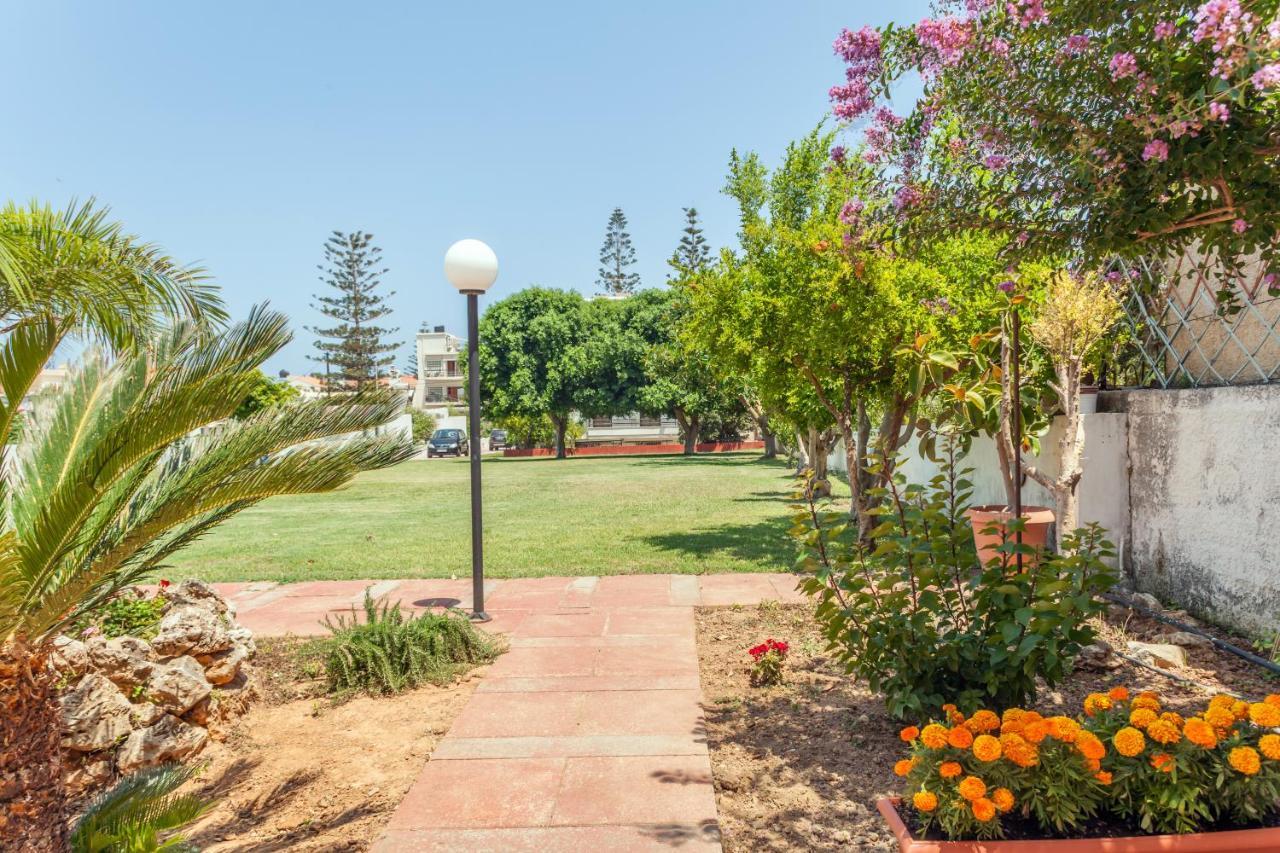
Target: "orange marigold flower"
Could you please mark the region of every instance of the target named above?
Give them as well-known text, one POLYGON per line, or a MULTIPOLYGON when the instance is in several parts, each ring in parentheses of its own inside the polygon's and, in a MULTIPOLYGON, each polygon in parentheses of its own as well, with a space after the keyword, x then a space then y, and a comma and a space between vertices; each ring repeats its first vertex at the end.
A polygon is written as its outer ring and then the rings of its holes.
POLYGON ((1261 727, 1270 728, 1280 726, 1280 705, 1263 702, 1250 704, 1248 713, 1250 721, 1261 727))
POLYGON ((1157 753, 1151 757, 1150 762, 1152 767, 1162 772, 1169 773, 1174 769, 1175 761, 1173 757, 1167 753, 1157 753))
POLYGON ((907 743, 913 741, 920 736, 920 730, 914 726, 909 726, 902 729, 899 734, 900 739, 907 743))
POLYGON ((1099 771, 1094 774, 1094 778, 1102 784, 1105 785, 1110 785, 1113 780, 1113 773, 1106 771, 1099 771))
POLYGON ((914 766, 913 762, 909 759, 903 759, 895 763, 893 770, 895 774, 900 777, 904 777, 907 776, 914 766))
POLYGON ((1217 694, 1209 700, 1209 707, 1222 707, 1230 710, 1236 701, 1235 697, 1225 694, 1217 694))
POLYGON ((1130 724, 1135 727, 1140 729, 1144 729, 1153 722, 1159 719, 1155 711, 1148 708, 1136 708, 1130 712, 1129 720, 1130 724))
POLYGON ((1254 775, 1258 773, 1261 765, 1260 758, 1257 751, 1250 747, 1236 747, 1231 750, 1228 757, 1228 761, 1233 768, 1244 775, 1254 775))
POLYGON ((1160 701, 1158 695, 1150 691, 1146 691, 1141 693, 1131 701, 1131 708, 1144 708, 1155 711, 1158 711, 1160 707, 1160 701))
POLYGON ((950 745, 959 749, 967 749, 971 747, 973 743, 973 733, 961 725, 957 725, 948 731, 947 740, 950 745))
POLYGON ((1280 694, 1270 694, 1265 697, 1263 701, 1268 704, 1280 706, 1280 694))
POLYGON ((971 807, 974 815, 976 819, 982 822, 986 822, 992 820, 996 814, 996 806, 992 801, 984 797, 972 800, 971 807))
POLYGON ((1005 710, 1001 717, 1002 725, 1008 725, 1016 722, 1022 718, 1026 712, 1022 709, 1014 707, 1005 710))
POLYGON ((1085 699, 1083 705, 1084 712, 1091 717, 1100 712, 1108 710, 1112 707, 1112 701, 1110 697, 1104 694, 1098 693, 1091 693, 1085 699))
POLYGON ((920 739, 925 746, 931 749, 941 749, 947 745, 947 729, 939 724, 932 723, 925 726, 920 735, 920 739))
POLYGON ((1184 718, 1176 712, 1170 711, 1166 711, 1160 714, 1160 719, 1170 723, 1175 726, 1180 728, 1184 723, 1184 718))
POLYGON ((1129 699, 1129 693, 1128 689, 1122 686, 1117 686, 1108 691, 1108 697, 1115 702, 1121 702, 1129 699))
POLYGON ((1085 758, 1092 760, 1099 760, 1105 756, 1106 749, 1105 746, 1097 736, 1091 732, 1085 731, 1081 731, 1075 742, 1076 747, 1085 758))
POLYGON ((1231 710, 1236 720, 1243 720, 1249 718, 1250 707, 1249 703, 1242 701, 1237 701, 1233 703, 1231 710))
POLYGON ((1178 743, 1182 737, 1181 733, 1175 725, 1162 718, 1151 723, 1147 728, 1146 733, 1153 740, 1162 744, 1169 745, 1178 743))
POLYGON ((1280 761, 1280 735, 1274 734, 1266 734, 1259 739, 1258 748, 1265 757, 1271 760, 1280 761))
POLYGON ((916 809, 922 812, 931 812, 936 808, 938 803, 936 795, 931 792, 925 791, 915 792, 912 801, 916 809))
POLYGON ((1038 750, 1017 733, 1006 733, 1001 735, 1000 741, 1004 755, 1007 759, 1016 765, 1025 768, 1035 766, 1038 762, 1038 750))
POLYGON ((1100 759, 1086 758, 1085 760, 1085 764, 1088 770, 1095 773, 1099 771, 1101 767, 1100 759))
POLYGON ((1064 743, 1074 743, 1079 736, 1081 731, 1079 723, 1073 719, 1063 716, 1054 716, 1047 720, 1050 736, 1064 743))
POLYGON ((1000 787, 993 792, 990 799, 1001 813, 1007 813, 1012 809, 1016 802, 1013 794, 1008 788, 1000 787))
POLYGON ((1235 722, 1235 718, 1230 709, 1219 705, 1215 705, 1211 704, 1206 710, 1204 714, 1205 720, 1216 729, 1221 730, 1225 730, 1231 727, 1235 722))
POLYGON ((975 738, 972 749, 974 754, 980 761, 987 762, 994 761, 1000 758, 1002 754, 1002 748, 999 740, 990 735, 983 734, 975 738))
POLYGON ((1120 729, 1113 737, 1113 743, 1120 754, 1127 757, 1133 757, 1139 754, 1145 747, 1145 738, 1142 732, 1137 729, 1127 726, 1120 729))
POLYGON ((964 778, 958 785, 957 789, 959 794, 966 800, 972 801, 985 796, 987 792, 987 787, 983 780, 978 777, 970 775, 964 778))
POLYGON ((1039 744, 1048 736, 1050 729, 1050 724, 1044 720, 1039 720, 1025 726, 1022 732, 1022 736, 1029 742, 1033 744, 1039 744))
POLYGON ((941 764, 939 768, 940 775, 944 778, 955 778, 961 775, 963 769, 960 764, 956 762, 949 761, 941 764))
POLYGON ((1205 749, 1212 749, 1217 745, 1218 739, 1216 730, 1206 721, 1198 717, 1193 717, 1185 721, 1184 734, 1189 741, 1205 749))
POLYGON ((1000 727, 1001 721, 999 717, 993 712, 987 709, 983 709, 976 712, 964 725, 976 734, 983 733, 987 733, 995 730, 1000 727))

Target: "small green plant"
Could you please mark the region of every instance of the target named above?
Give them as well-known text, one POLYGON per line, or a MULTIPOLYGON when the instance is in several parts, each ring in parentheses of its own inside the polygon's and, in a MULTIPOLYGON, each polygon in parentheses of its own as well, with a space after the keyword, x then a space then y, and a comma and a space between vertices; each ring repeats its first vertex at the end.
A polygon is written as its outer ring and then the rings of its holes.
POLYGON ((749 653, 753 661, 751 676, 751 683, 757 686, 769 686, 781 684, 784 677, 784 669, 789 647, 786 642, 770 638, 750 649, 749 653))
POLYGON ((148 598, 134 598, 127 595, 115 598, 106 603, 99 614, 95 614, 93 621, 101 631, 103 636, 110 638, 128 635, 151 640, 155 635, 167 602, 162 593, 148 598))
POLYGON ((331 633, 325 658, 325 670, 330 691, 336 693, 361 691, 376 694, 396 693, 426 683, 443 684, 476 665, 492 661, 498 652, 495 642, 473 626, 466 616, 456 611, 405 617, 398 605, 380 605, 366 592, 363 608, 364 620, 353 610, 349 618, 341 615, 325 622, 331 633))
POLYGON ((198 768, 178 765, 165 765, 140 771, 125 778, 93 800, 75 825, 71 838, 71 850, 75 853, 150 853, 154 851, 183 851, 197 849, 185 841, 177 831, 203 814, 211 805, 195 794, 176 795, 176 790, 192 777, 198 768))
POLYGON ((413 440, 415 444, 425 443, 435 430, 438 422, 435 417, 423 411, 415 409, 410 409, 413 440))

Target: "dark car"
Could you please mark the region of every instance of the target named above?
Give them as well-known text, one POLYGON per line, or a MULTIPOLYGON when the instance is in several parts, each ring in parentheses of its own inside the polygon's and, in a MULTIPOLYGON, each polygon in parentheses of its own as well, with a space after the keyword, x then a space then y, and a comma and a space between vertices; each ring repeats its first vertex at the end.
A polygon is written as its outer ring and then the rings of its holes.
POLYGON ((451 455, 460 456, 468 454, 468 439, 464 432, 458 429, 437 429, 427 443, 427 456, 438 456, 451 455))
POLYGON ((507 444, 507 434, 506 430, 500 429, 495 429, 491 431, 489 439, 489 446, 491 450, 500 450, 505 448, 507 444))

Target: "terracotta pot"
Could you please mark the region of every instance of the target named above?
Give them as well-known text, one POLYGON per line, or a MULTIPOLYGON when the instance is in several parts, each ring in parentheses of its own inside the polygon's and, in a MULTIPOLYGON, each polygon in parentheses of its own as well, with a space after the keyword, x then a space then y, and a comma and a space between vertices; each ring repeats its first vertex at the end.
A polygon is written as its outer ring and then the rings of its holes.
MULTIPOLYGON (((973 527, 975 544, 979 558, 983 566, 1002 555, 998 550, 1002 542, 1000 531, 1013 516, 1012 510, 1005 505, 984 505, 970 508, 966 513, 973 527), (994 523, 999 529, 992 534, 983 532, 994 523)), ((1054 526, 1055 516, 1053 510, 1040 506, 1023 506, 1022 511, 1026 523, 1022 536, 1023 544, 1043 549, 1047 545, 1049 531, 1054 526)))
POLYGON ((1149 853, 1225 853, 1229 851, 1280 851, 1280 827, 1272 827, 1179 835, 1162 835, 1046 840, 939 841, 915 839, 896 810, 901 798, 882 798, 877 800, 877 807, 898 840, 900 853, 1034 853, 1149 853))

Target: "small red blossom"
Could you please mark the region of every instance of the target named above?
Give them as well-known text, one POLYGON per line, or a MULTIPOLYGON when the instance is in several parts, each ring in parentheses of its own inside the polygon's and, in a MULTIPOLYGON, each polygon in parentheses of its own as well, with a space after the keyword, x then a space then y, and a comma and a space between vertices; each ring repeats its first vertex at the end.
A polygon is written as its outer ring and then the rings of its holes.
POLYGON ((166 579, 161 579, 158 584, 160 589, 165 589, 171 586, 171 582, 166 579))
POLYGON ((776 651, 781 656, 785 657, 789 648, 788 644, 784 641, 780 641, 770 638, 759 645, 749 649, 749 653, 753 658, 757 660, 772 651, 776 651))

